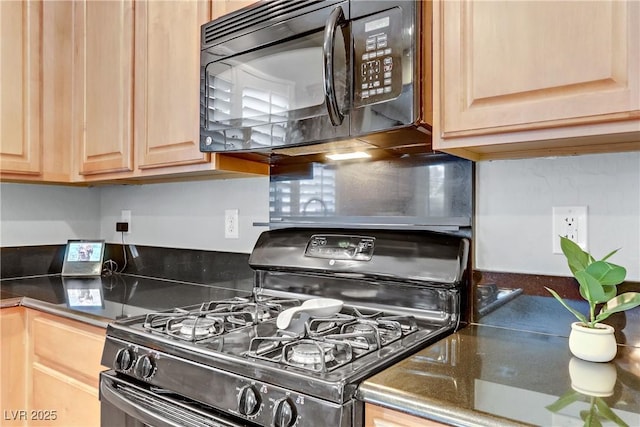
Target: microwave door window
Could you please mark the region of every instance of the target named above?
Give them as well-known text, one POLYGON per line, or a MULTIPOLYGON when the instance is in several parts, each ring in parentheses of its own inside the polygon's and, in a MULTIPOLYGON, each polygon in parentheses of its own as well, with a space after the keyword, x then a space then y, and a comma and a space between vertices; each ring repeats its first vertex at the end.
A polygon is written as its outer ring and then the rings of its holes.
MULTIPOLYGON (((208 141, 207 151, 250 150, 261 150, 286 145, 293 145, 327 139, 328 118, 323 85, 323 32, 320 31, 274 45, 209 63, 205 68, 204 109, 204 128, 208 141)), ((346 54, 343 40, 335 46, 336 68, 341 71, 335 75, 336 91, 344 107, 347 90, 346 54)), ((338 130, 348 133, 348 125, 338 130)), ((329 131, 329 138, 339 131, 329 131)))

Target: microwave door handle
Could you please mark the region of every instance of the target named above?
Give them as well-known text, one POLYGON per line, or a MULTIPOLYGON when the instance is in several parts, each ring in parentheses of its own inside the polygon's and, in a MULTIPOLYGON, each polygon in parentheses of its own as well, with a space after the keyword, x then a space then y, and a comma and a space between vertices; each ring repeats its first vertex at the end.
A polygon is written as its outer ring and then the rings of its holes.
POLYGON ((331 13, 325 25, 323 49, 324 69, 324 92, 328 113, 331 123, 335 126, 341 125, 344 119, 344 115, 339 110, 335 91, 334 70, 334 59, 333 54, 336 30, 345 21, 342 8, 338 5, 331 13))

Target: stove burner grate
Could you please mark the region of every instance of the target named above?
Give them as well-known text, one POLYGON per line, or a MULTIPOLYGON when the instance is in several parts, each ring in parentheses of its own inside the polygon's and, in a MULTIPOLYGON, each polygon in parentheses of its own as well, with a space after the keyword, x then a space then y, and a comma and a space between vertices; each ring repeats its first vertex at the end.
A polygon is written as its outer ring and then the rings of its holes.
POLYGON ((259 296, 248 297, 237 297, 225 300, 216 300, 203 303, 197 308, 192 310, 176 309, 171 312, 148 313, 142 326, 146 330, 167 335, 179 339, 193 342, 197 342, 220 336, 244 327, 248 327, 270 319, 288 307, 299 305, 299 300, 259 296))
POLYGON ((418 330, 415 319, 411 316, 383 316, 381 312, 364 315, 353 307, 351 314, 340 313, 331 317, 307 319, 303 333, 299 334, 285 330, 278 330, 274 336, 259 336, 252 338, 249 349, 244 355, 251 357, 317 372, 325 372, 330 371, 368 353, 375 351, 418 330))

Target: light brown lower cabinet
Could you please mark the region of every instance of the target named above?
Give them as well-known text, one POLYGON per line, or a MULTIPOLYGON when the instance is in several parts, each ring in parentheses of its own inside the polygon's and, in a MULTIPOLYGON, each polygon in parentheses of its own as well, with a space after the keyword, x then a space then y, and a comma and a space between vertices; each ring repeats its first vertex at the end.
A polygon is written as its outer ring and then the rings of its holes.
POLYGON ((2 331, 2 425, 48 426, 52 425, 77 426, 96 426, 100 424, 100 408, 98 390, 99 372, 105 369, 100 364, 105 334, 104 329, 23 307, 1 309, 2 331), (9 343, 11 350, 5 349, 5 342, 9 343), (5 392, 12 398, 5 401, 5 392), (10 384, 6 384, 5 378, 10 378, 10 384))
POLYGON ((21 426, 26 425, 22 411, 26 410, 26 383, 25 379, 26 373, 26 319, 24 307, 12 307, 0 309, 0 378, 1 388, 0 401, 1 413, 0 426, 21 426))
POLYGON ((433 427, 448 426, 445 424, 431 420, 411 415, 395 410, 367 403, 365 405, 365 427, 433 427))

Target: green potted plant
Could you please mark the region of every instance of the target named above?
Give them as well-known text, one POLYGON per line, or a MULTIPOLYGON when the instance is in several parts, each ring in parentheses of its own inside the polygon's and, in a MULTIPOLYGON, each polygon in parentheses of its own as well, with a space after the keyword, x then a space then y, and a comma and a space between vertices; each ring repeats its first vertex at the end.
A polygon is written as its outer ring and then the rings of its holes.
POLYGON ((589 306, 589 312, 587 316, 572 308, 553 290, 545 287, 554 297, 579 320, 571 325, 569 341, 570 350, 575 356, 585 360, 596 362, 606 362, 611 360, 615 357, 617 350, 613 326, 600 323, 612 314, 630 309, 640 305, 640 292, 628 292, 618 295, 616 286, 624 281, 626 274, 625 268, 606 261, 619 250, 613 251, 600 260, 596 260, 591 254, 582 250, 576 243, 565 237, 561 237, 561 248, 566 258, 570 269, 579 286, 580 295, 586 300, 589 306), (598 304, 604 304, 597 313, 596 309, 598 304))

